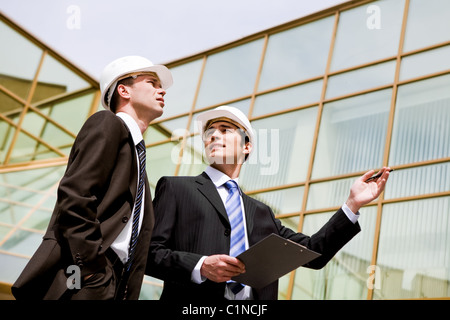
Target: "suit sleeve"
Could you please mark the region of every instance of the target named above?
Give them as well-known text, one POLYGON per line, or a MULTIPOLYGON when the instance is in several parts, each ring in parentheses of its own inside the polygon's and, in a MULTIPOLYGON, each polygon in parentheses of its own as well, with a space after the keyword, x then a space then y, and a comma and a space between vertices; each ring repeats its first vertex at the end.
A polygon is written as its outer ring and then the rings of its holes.
POLYGON ((312 250, 321 254, 321 256, 307 264, 303 266, 314 269, 321 269, 335 256, 337 252, 355 236, 361 230, 358 222, 356 223, 351 222, 342 209, 339 209, 320 230, 319 230, 311 236, 308 236, 302 233, 297 233, 288 228, 284 227, 279 220, 274 218, 278 227, 279 234, 285 238, 298 243, 312 250))
POLYGON ((192 270, 203 255, 183 251, 173 250, 174 245, 174 238, 173 233, 176 229, 178 211, 177 208, 176 191, 173 187, 170 178, 163 177, 158 181, 153 202, 155 218, 155 226, 153 230, 149 252, 146 273, 163 280, 190 282, 192 270))
POLYGON ((80 267, 82 276, 97 272, 105 267, 106 261, 105 256, 98 253, 103 240, 100 228, 100 223, 97 218, 97 206, 101 202, 108 184, 111 172, 114 168, 121 141, 125 137, 123 130, 127 130, 114 114, 108 111, 102 111, 90 117, 80 131, 72 148, 66 172, 60 183, 58 191, 58 206, 59 210, 57 224, 59 228, 59 233, 63 240, 69 247, 74 263, 80 267))

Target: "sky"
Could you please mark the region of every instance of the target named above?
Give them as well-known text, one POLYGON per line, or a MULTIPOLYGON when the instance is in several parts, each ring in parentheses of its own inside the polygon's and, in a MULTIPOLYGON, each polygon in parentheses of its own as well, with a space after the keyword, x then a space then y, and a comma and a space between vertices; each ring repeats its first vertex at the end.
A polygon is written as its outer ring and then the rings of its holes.
POLYGON ((142 55, 156 64, 165 64, 239 39, 284 23, 289 22, 347 1, 347 0, 181 0, 40 0, 0 0, 0 11, 27 31, 92 77, 98 80, 103 67, 111 61, 122 56, 131 55, 142 55))

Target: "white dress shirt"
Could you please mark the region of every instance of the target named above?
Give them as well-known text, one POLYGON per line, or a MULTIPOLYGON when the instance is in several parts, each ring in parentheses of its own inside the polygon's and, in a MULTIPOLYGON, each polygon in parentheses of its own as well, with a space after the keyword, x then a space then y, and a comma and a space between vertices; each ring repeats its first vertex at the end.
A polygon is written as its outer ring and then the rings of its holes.
MULTIPOLYGON (((205 169, 205 173, 209 176, 216 187, 219 194, 225 206, 225 203, 228 195, 228 191, 223 184, 229 180, 234 180, 239 186, 238 182, 239 178, 232 179, 220 171, 209 166, 205 169)), ((236 295, 226 286, 224 297, 229 300, 249 300, 253 298, 251 287, 246 286, 238 293, 236 295)), ((200 271, 202 265, 204 260, 208 257, 204 256, 199 261, 195 267, 191 275, 191 280, 195 283, 199 284, 206 281, 206 277, 201 276, 200 271)), ((342 207, 343 211, 352 223, 356 223, 359 217, 359 212, 355 213, 352 212, 344 202, 342 207)), ((245 216, 245 210, 241 195, 241 205, 245 229, 245 246, 247 250, 249 247, 245 216)))
MULTIPOLYGON (((131 217, 121 232, 112 244, 111 247, 117 255, 124 265, 128 259, 129 247, 132 231, 132 224, 134 213, 134 205, 131 216, 131 217)), ((137 145, 143 138, 142 134, 138 125, 133 118, 129 115, 122 112, 115 114, 124 121, 131 133, 134 144, 137 145)), ((138 230, 142 229, 141 228, 144 214, 145 191, 144 187, 140 218, 139 219, 139 225, 138 230)), ((139 157, 135 148, 138 170, 138 174, 140 173, 139 166, 139 157)), ((139 180, 139 175, 136 183, 138 186, 139 180)))

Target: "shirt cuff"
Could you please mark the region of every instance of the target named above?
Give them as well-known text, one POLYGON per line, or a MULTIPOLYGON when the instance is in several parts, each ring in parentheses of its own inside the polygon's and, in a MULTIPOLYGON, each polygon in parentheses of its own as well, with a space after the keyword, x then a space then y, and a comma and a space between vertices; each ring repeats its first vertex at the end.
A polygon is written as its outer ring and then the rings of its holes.
POLYGON ((201 284, 202 282, 206 281, 207 278, 202 276, 200 270, 203 263, 207 256, 203 256, 198 262, 195 267, 191 274, 191 281, 197 284, 201 284))
POLYGON ((348 206, 344 203, 342 207, 342 209, 350 221, 354 224, 357 222, 360 215, 359 211, 355 213, 352 212, 348 206))

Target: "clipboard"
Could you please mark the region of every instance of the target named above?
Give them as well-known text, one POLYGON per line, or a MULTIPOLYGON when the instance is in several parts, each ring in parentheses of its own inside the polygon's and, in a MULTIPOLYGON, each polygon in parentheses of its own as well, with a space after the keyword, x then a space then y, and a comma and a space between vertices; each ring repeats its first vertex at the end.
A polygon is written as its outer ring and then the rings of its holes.
POLYGON ((257 243, 236 257, 245 264, 246 272, 237 276, 232 278, 234 281, 245 284, 257 289, 262 288, 275 281, 289 272, 303 265, 322 255, 309 249, 290 240, 285 239, 273 233, 257 243))

